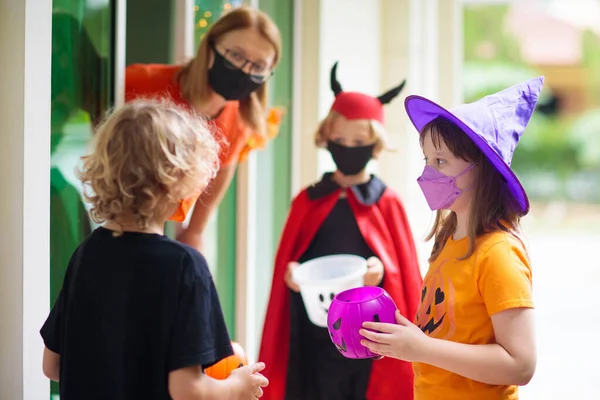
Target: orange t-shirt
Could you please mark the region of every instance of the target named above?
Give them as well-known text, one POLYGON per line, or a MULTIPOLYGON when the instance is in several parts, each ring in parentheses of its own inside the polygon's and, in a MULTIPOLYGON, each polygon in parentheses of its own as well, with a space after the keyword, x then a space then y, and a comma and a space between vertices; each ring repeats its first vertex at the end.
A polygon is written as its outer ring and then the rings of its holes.
MULTIPOLYGON (((242 120, 239 114, 239 103, 235 101, 228 101, 218 116, 213 120, 220 133, 228 144, 221 149, 220 160, 221 166, 244 161, 250 150, 264 147, 268 140, 276 136, 280 120, 280 115, 276 110, 272 110, 268 118, 268 132, 267 137, 253 132, 242 120)), ((181 96, 179 85, 175 78, 182 66, 177 66, 157 64, 132 64, 127 67, 125 73, 125 101, 130 101, 139 97, 166 96, 181 106, 189 107, 188 103, 181 96)))
MULTIPOLYGON (((504 232, 493 232, 481 236, 476 240, 474 253, 466 260, 456 260, 465 254, 468 248, 468 237, 457 241, 450 238, 436 260, 432 263, 424 279, 421 300, 415 322, 423 331, 431 337, 467 344, 488 344, 496 342, 491 319, 493 314, 512 308, 523 307, 532 308, 532 274, 527 255, 522 243, 513 236, 504 232)), ((509 400, 518 399, 518 386, 491 385, 478 382, 428 364, 414 362, 413 367, 415 374, 415 400, 509 400)))

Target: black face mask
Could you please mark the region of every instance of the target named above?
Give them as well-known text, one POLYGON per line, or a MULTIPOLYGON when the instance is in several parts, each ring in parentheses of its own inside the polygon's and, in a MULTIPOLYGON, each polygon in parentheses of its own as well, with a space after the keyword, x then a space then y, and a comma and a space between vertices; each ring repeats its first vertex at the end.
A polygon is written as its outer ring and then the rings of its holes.
POLYGON ((374 148, 374 144, 366 146, 356 147, 346 147, 331 141, 328 141, 327 147, 339 171, 347 176, 355 175, 361 172, 372 158, 374 148))
POLYGON ((208 78, 211 88, 218 94, 227 100, 239 100, 247 98, 254 91, 263 84, 252 81, 250 75, 244 72, 232 64, 213 47, 214 60, 211 68, 208 72, 208 78))

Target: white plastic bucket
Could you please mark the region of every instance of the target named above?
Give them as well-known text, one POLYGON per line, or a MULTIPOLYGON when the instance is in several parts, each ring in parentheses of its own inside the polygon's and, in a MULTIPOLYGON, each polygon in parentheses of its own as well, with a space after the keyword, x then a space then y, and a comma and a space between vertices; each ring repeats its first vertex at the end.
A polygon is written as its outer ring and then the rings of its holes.
POLYGON ((317 258, 306 262, 295 268, 292 273, 293 280, 299 285, 302 298, 310 320, 314 324, 321 327, 327 327, 327 315, 330 304, 336 294, 349 289, 363 286, 363 278, 367 270, 367 263, 364 258, 353 255, 332 255, 317 258))

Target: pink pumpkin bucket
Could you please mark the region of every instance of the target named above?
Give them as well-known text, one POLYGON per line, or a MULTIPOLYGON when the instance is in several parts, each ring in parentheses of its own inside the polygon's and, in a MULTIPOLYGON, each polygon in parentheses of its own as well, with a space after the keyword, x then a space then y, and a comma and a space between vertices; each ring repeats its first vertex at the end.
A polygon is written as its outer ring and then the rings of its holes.
POLYGON ((331 340, 345 358, 355 359, 382 358, 359 343, 363 338, 359 333, 363 323, 369 321, 395 324, 395 312, 397 308, 391 296, 381 287, 366 286, 347 290, 339 293, 334 298, 329 308, 327 324, 331 340))

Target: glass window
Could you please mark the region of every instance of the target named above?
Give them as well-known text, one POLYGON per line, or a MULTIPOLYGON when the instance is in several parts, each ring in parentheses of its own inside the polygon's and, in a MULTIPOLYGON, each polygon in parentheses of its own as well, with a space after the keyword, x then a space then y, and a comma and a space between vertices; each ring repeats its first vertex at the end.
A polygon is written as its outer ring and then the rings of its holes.
MULTIPOLYGON (((229 189, 216 212, 212 215, 207 225, 204 236, 204 246, 203 253, 209 265, 219 292, 221 303, 230 335, 235 336, 235 257, 236 239, 235 228, 236 222, 235 218, 236 212, 236 194, 235 189, 237 178, 234 178, 229 189)), ((248 4, 248 1, 238 0, 195 0, 194 33, 196 49, 208 29, 223 13, 233 8, 248 4)))
MULTIPOLYGON (((81 241, 88 235, 95 226, 89 217, 81 195, 81 186, 76 178, 75 169, 81 156, 86 152, 92 133, 92 126, 97 122, 112 103, 113 82, 112 59, 113 27, 112 0, 54 0, 52 19, 51 128, 51 179, 50 264, 51 304, 53 304, 62 286, 65 271, 72 254, 81 241)), ((53 398, 58 398, 58 385, 53 382, 51 389, 53 398)))

